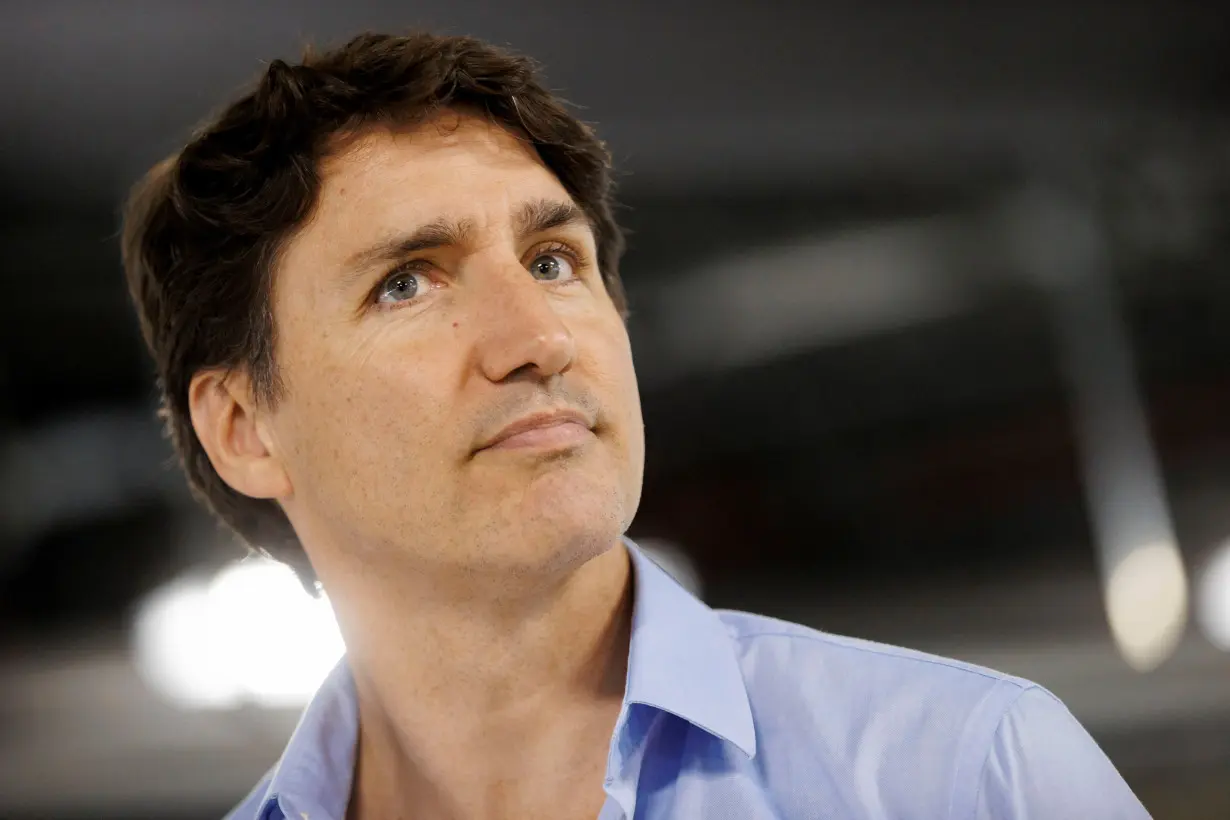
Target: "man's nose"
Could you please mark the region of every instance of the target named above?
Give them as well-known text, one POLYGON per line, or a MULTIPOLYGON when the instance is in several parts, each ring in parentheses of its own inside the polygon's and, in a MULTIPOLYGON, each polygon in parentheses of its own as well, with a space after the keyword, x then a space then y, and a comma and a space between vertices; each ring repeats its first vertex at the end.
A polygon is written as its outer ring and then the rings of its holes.
POLYGON ((546 284, 537 280, 518 262, 484 276, 475 293, 479 326, 477 354, 482 372, 491 382, 500 382, 519 372, 529 372, 542 379, 564 372, 571 366, 576 353, 574 336, 558 312, 546 284))

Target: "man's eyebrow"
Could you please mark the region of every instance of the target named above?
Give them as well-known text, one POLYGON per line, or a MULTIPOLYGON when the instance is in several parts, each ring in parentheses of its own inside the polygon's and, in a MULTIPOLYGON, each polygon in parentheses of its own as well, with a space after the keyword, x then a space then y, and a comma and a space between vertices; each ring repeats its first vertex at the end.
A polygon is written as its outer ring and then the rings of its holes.
POLYGON ((349 257, 345 264, 346 284, 350 284, 357 278, 361 278, 368 269, 380 263, 389 263, 426 250, 463 244, 473 230, 473 223, 469 221, 454 221, 442 218, 421 226, 409 234, 399 235, 386 239, 349 257))
POLYGON ((514 227, 520 238, 566 226, 583 225, 590 226, 590 220, 584 211, 574 203, 567 200, 539 199, 525 202, 516 209, 513 218, 514 227))
MULTIPOLYGON (((423 225, 407 234, 394 236, 350 256, 345 263, 341 286, 345 290, 366 276, 368 271, 375 266, 394 262, 423 251, 464 244, 474 231, 473 220, 453 220, 441 218, 423 225)), ((590 218, 582 209, 571 201, 544 198, 524 202, 515 208, 512 217, 514 228, 520 239, 562 227, 578 225, 591 226, 590 218)))

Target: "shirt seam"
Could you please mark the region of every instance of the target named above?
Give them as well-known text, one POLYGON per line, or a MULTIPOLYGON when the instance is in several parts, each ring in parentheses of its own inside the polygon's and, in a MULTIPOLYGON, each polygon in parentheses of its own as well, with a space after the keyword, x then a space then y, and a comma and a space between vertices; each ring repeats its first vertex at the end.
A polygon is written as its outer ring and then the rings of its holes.
POLYGON ((937 656, 930 656, 923 654, 904 653, 874 646, 850 646, 823 634, 802 634, 785 631, 738 633, 732 636, 737 640, 768 637, 778 637, 805 640, 848 651, 861 652, 877 656, 917 662, 971 673, 987 679, 1017 686, 1024 690, 1037 687, 1035 683, 1022 681, 1016 677, 937 656))
MULTIPOLYGON (((1018 692, 1005 704, 989 735, 985 750, 981 758, 981 762, 974 774, 976 782, 970 803, 971 820, 976 820, 972 813, 976 808, 985 783, 985 774, 996 739, 1005 720, 1014 707, 1027 692, 1042 689, 1038 685, 1034 684, 1029 686, 1022 686, 1018 692)), ((959 773, 954 771, 954 779, 952 787, 952 792, 954 799, 959 785, 956 779, 959 773)), ((993 694, 993 690, 987 692, 979 703, 979 707, 993 694)), ((953 804, 950 808, 950 812, 957 810, 953 799, 953 804)))

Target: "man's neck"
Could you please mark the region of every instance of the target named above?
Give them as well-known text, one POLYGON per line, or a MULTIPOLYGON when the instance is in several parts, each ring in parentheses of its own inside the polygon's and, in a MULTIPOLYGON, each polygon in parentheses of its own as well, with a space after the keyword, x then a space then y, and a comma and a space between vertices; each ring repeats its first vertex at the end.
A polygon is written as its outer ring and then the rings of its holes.
POLYGON ((347 612, 340 611, 359 700, 360 735, 350 818, 393 817, 412 806, 416 817, 493 817, 548 813, 552 817, 574 807, 593 817, 601 804, 603 764, 623 696, 631 622, 631 567, 626 551, 620 544, 557 578, 525 579, 523 589, 505 588, 501 596, 450 601, 427 592, 418 597, 389 577, 375 590, 346 589, 347 612))

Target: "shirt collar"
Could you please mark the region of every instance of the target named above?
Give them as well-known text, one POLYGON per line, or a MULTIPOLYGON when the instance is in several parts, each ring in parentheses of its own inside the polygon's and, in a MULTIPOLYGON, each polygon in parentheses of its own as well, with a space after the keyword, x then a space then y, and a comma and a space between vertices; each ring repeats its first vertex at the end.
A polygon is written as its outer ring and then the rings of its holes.
POLYGON ((745 683, 732 637, 716 613, 688 592, 632 542, 625 539, 632 561, 635 579, 633 619, 625 702, 645 704, 675 714, 709 733, 731 742, 751 758, 756 752, 756 735, 745 683))
POLYGON ((267 820, 278 817, 274 810, 279 809, 282 817, 297 820, 301 818, 345 818, 354 770, 355 748, 358 737, 358 705, 351 670, 344 656, 325 679, 303 714, 272 774, 256 819, 267 820))
MULTIPOLYGON (((634 596, 625 704, 640 704, 674 714, 710 734, 730 742, 750 758, 756 754, 756 734, 746 687, 731 635, 717 614, 687 591, 630 540, 624 539, 633 568, 634 596)), ((358 728, 358 710, 352 675, 344 657, 329 675, 305 711, 271 777, 257 820, 270 818, 276 805, 289 820, 309 817, 344 817, 351 787, 358 728)), ((617 748, 630 740, 628 724, 617 727, 617 748)))

